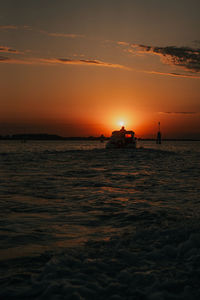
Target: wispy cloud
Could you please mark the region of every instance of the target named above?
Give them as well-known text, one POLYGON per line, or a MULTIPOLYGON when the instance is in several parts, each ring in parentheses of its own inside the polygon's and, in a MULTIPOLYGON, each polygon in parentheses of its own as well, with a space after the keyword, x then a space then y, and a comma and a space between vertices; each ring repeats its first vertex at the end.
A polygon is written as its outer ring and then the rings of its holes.
POLYGON ((59 58, 32 58, 18 59, 10 57, 2 56, 0 56, 0 63, 13 64, 34 65, 65 65, 86 66, 103 67, 110 68, 121 69, 129 71, 134 71, 142 73, 159 75, 176 77, 191 78, 200 79, 200 76, 196 75, 187 74, 171 73, 159 72, 155 71, 139 70, 128 67, 120 64, 116 64, 99 60, 93 59, 94 60, 86 59, 81 59, 59 58))
POLYGON ((0 46, 0 52, 3 53, 12 53, 17 54, 22 53, 18 51, 18 50, 10 48, 6 46, 0 46))
POLYGON ((18 29, 18 26, 14 25, 0 25, 0 30, 10 30, 8 29, 14 30, 18 29))
POLYGON ((106 62, 98 60, 91 60, 83 59, 77 60, 66 58, 40 58, 20 59, 15 59, 1 56, 0 59, 0 63, 18 64, 35 65, 60 65, 58 64, 67 65, 73 65, 92 66, 101 67, 114 68, 127 70, 131 70, 131 69, 123 65, 106 62))
POLYGON ((191 115, 198 114, 198 112, 193 112, 195 111, 191 112, 178 111, 174 112, 168 111, 166 112, 158 112, 161 114, 176 114, 187 115, 191 115))
POLYGON ((39 59, 20 59, 9 57, 4 56, 0 56, 0 63, 11 64, 15 64, 28 65, 32 65, 39 64, 41 63, 37 60, 39 59))
POLYGON ((77 38, 83 38, 86 36, 82 34, 67 33, 57 32, 49 32, 45 30, 39 30, 28 25, 0 25, 0 31, 15 30, 22 30, 29 31, 31 30, 39 33, 42 34, 49 36, 55 37, 72 38, 72 39, 77 38))
POLYGON ((0 25, 0 31, 3 30, 1 31, 14 30, 19 30, 17 29, 26 30, 32 30, 32 27, 28 25, 0 25))
POLYGON ((184 74, 172 72, 167 72, 169 73, 165 72, 151 71, 143 71, 144 73, 153 74, 167 76, 174 77, 185 78, 189 78, 200 79, 200 76, 191 74, 184 74))
POLYGON ((49 36, 57 37, 72 38, 80 38, 84 37, 84 35, 74 34, 60 33, 48 33, 49 36))
POLYGON ((82 59, 76 60, 77 59, 61 58, 56 58, 52 59, 40 59, 41 62, 52 64, 63 64, 78 65, 93 66, 106 67, 111 68, 115 68, 127 70, 131 70, 130 68, 123 65, 106 62, 98 60, 93 59, 93 60, 82 59))
POLYGON ((48 32, 44 30, 40 30, 39 32, 46 35, 54 37, 58 37, 69 38, 75 39, 73 38, 81 38, 85 37, 84 35, 71 33, 66 33, 52 32, 48 32))
POLYGON ((129 46, 130 44, 126 42, 122 41, 118 41, 117 44, 120 45, 125 46, 129 46))

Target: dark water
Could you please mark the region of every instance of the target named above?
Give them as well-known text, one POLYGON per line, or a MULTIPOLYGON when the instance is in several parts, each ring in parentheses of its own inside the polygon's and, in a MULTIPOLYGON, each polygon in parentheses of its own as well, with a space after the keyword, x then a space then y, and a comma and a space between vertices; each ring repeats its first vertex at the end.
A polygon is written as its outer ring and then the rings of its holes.
POLYGON ((135 281, 136 289, 125 292, 137 274, 145 277, 146 291, 143 296, 159 292, 158 286, 153 290, 153 286, 160 275, 166 285, 171 267, 172 281, 170 287, 172 291, 161 288, 161 297, 152 299, 167 299, 168 293, 185 298, 189 293, 192 300, 198 295, 191 292, 196 283, 195 279, 198 274, 200 262, 195 270, 194 283, 190 282, 194 259, 198 259, 200 245, 199 226, 199 164, 200 142, 166 142, 161 145, 156 145, 151 142, 140 142, 137 150, 105 150, 105 144, 97 142, 29 142, 25 143, 6 141, 0 141, 0 230, 0 256, 2 267, 1 277, 2 297, 36 298, 69 299, 76 294, 77 299, 107 299, 115 295, 115 299, 128 299, 136 294, 136 290, 142 291, 139 282, 135 281), (185 272, 182 294, 172 289, 172 285, 177 283, 176 269, 179 275, 185 272), (95 276, 105 276, 104 280, 99 278, 95 281, 96 289, 92 279, 83 279, 91 268, 96 270, 95 276), (171 259, 177 260, 180 255, 182 262, 179 266, 170 263, 171 259), (160 266, 156 257, 165 262, 166 274, 162 275, 164 266, 160 266), (109 274, 108 267, 115 260, 114 273, 109 274), (89 283, 94 285, 87 290, 81 289, 89 283), (112 284, 118 285, 114 295, 115 288, 108 287, 112 284), (63 286, 54 290, 54 284, 63 286), (49 286, 53 289, 48 295, 49 286), (189 259, 187 265, 183 259, 189 259), (70 278, 78 282, 73 283, 70 278), (38 279, 42 285, 38 286, 38 279), (141 261, 140 267, 136 264, 141 261), (64 279, 68 283, 62 283, 64 279))

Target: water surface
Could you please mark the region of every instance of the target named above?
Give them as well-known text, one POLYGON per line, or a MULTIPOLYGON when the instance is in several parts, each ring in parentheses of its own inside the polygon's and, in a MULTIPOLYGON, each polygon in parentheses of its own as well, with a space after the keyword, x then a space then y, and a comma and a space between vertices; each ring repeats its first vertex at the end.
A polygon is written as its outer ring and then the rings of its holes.
MULTIPOLYGON (((137 149, 124 149, 105 150, 105 144, 97 141, 30 141, 23 143, 16 141, 0 141, 0 257, 3 267, 1 276, 4 285, 9 276, 22 279, 25 273, 32 277, 50 257, 57 255, 61 252, 83 247, 85 243, 107 243, 113 240, 123 241, 124 235, 133 233, 143 239, 145 229, 151 230, 151 234, 145 237, 150 238, 155 231, 160 232, 159 238, 153 247, 150 252, 160 244, 163 248, 168 245, 168 241, 161 239, 162 234, 160 230, 173 229, 179 228, 175 236, 180 236, 183 224, 195 224, 199 217, 199 164, 200 142, 166 142, 161 145, 157 145, 153 142, 139 141, 137 149)), ((23 288, 31 285, 25 280, 23 284, 23 288)), ((11 281, 6 286, 10 288, 14 286, 11 281)), ((16 291, 12 290, 11 294, 16 296, 16 291)), ((95 244, 89 249, 97 249, 95 244)), ((137 244, 138 249, 144 244, 137 244)), ((189 239, 189 235, 185 234, 185 238, 189 239)), ((180 245, 176 245, 175 249, 179 249, 180 245)))

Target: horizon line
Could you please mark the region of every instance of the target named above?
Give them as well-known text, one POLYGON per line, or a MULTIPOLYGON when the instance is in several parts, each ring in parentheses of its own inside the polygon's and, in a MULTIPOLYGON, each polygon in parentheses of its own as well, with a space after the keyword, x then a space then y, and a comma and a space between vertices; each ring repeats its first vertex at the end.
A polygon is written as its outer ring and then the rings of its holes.
MULTIPOLYGON (((87 136, 64 136, 56 134, 42 133, 18 133, 16 134, 11 134, 1 135, 0 133, 0 140, 18 140, 22 139, 37 140, 68 140, 83 139, 87 139, 91 140, 92 139, 97 140, 102 138, 107 139, 111 138, 102 134, 102 135, 95 136, 91 135, 87 136)), ((200 138, 189 138, 185 137, 180 138, 176 137, 172 138, 173 137, 166 137, 161 139, 164 141, 170 140, 185 141, 200 141, 200 138)), ((139 140, 156 140, 156 135, 154 139, 154 137, 148 138, 143 137, 139 136, 141 137, 136 137, 138 141, 139 140)))

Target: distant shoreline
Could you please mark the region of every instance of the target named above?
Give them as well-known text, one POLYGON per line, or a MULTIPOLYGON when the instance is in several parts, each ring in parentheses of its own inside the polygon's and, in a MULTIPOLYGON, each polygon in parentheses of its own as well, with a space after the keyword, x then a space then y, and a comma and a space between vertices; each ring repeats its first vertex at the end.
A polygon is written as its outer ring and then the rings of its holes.
MULTIPOLYGON (((32 140, 42 140, 51 141, 49 140, 55 141, 59 141, 57 140, 64 141, 104 141, 109 140, 109 137, 100 136, 96 137, 92 136, 86 137, 63 137, 58 135, 44 134, 14 134, 16 135, 12 135, 0 136, 0 140, 19 140, 23 141, 32 140)), ((200 141, 200 139, 192 139, 184 138, 186 139, 172 138, 167 138, 165 139, 161 139, 164 141, 200 141)), ((156 138, 149 139, 147 138, 139 138, 136 140, 141 141, 156 141, 156 138)))

